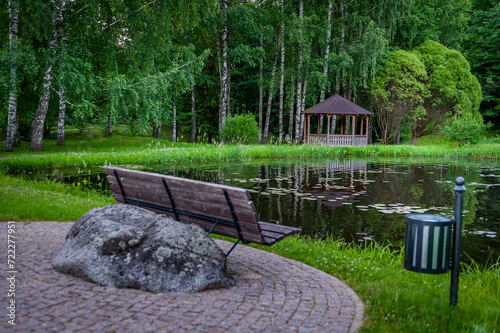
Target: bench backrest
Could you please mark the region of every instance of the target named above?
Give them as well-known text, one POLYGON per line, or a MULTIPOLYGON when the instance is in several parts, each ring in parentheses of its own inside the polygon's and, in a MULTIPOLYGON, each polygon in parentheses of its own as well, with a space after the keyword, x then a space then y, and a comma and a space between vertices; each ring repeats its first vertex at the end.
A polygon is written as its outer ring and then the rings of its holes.
POLYGON ((247 242, 263 243, 264 240, 255 207, 247 189, 154 173, 104 166, 104 171, 110 184, 116 201, 120 203, 136 204, 140 202, 139 206, 162 214, 166 214, 183 222, 196 224, 208 231, 212 228, 216 220, 221 222, 213 229, 214 233, 240 239, 237 229, 232 226, 224 225, 224 221, 233 221, 236 216, 243 239, 247 242), (171 211, 174 207, 177 214, 171 211))

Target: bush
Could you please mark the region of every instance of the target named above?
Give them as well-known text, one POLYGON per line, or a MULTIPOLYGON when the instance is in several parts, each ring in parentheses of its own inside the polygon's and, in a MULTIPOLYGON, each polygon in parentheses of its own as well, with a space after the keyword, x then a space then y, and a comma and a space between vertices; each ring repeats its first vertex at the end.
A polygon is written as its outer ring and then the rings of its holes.
POLYGON ((469 118, 457 118, 449 125, 444 127, 444 132, 450 141, 454 143, 456 147, 469 144, 470 145, 476 144, 480 141, 484 134, 487 128, 491 127, 491 124, 484 124, 481 119, 469 118))
POLYGON ((226 123, 221 132, 222 138, 226 143, 242 143, 240 144, 256 143, 258 138, 259 129, 256 121, 253 116, 249 114, 243 115, 237 115, 231 116, 226 118, 226 123))

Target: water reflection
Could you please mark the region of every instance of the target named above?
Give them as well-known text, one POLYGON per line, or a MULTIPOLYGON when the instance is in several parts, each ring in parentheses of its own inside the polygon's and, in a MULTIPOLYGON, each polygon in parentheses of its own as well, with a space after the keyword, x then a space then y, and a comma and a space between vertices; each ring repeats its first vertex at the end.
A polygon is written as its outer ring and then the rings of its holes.
POLYGON ((372 239, 398 247, 404 242, 405 216, 409 213, 430 213, 453 217, 454 193, 454 180, 459 176, 465 177, 467 190, 464 199, 464 226, 463 243, 464 261, 469 256, 480 262, 496 261, 500 254, 500 240, 498 234, 500 230, 500 169, 496 161, 485 161, 429 159, 409 159, 403 160, 374 159, 370 160, 289 160, 217 164, 188 167, 153 167, 152 171, 248 188, 256 205, 260 220, 301 227, 304 234, 319 237, 330 235, 343 238, 347 241, 365 241, 372 239))

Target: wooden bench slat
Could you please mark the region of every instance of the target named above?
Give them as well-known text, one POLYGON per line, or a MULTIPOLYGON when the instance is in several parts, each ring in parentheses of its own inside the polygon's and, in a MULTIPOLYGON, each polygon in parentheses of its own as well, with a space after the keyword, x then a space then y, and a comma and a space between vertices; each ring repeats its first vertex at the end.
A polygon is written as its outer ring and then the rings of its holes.
MULTIPOLYGON (((249 222, 244 220, 239 220, 239 223, 244 239, 253 242, 261 242, 262 240, 261 231, 258 224, 253 222, 249 222)), ((208 232, 215 222, 205 221, 191 217, 184 216, 180 215, 179 218, 182 222, 196 223, 197 225, 203 224, 204 229, 208 232)), ((225 235, 231 237, 238 238, 238 235, 234 227, 230 227, 219 225, 214 229, 214 233, 225 235)), ((140 207, 148 209, 160 214, 164 214, 169 216, 175 218, 174 213, 170 213, 166 211, 149 207, 139 206, 140 207)), ((141 198, 128 197, 131 199, 137 199, 146 203, 155 204, 157 205, 162 202, 150 200, 140 200, 141 198)), ((115 195, 116 200, 121 203, 125 203, 122 199, 122 195, 115 195)), ((224 220, 231 220, 231 216, 229 216, 224 220)), ((163 205, 166 207, 171 208, 170 205, 163 205)), ((237 214, 238 218, 242 216, 237 214)), ((191 210, 192 213, 196 211, 191 210)), ((222 219, 224 217, 219 217, 222 219)))
POLYGON ((269 222, 264 222, 260 221, 259 223, 261 227, 262 230, 278 232, 278 233, 282 233, 286 236, 290 236, 295 234, 299 234, 301 231, 301 229, 296 227, 287 226, 275 224, 267 223, 269 222))
MULTIPOLYGON (((220 205, 227 207, 227 201, 223 194, 222 190, 218 195, 197 191, 192 191, 175 187, 173 188, 169 186, 170 191, 174 199, 174 203, 179 198, 220 205)), ((160 195, 164 195, 169 200, 167 191, 162 183, 158 184, 144 181, 138 181, 124 177, 121 181, 123 187, 127 193, 136 193, 137 190, 146 193, 156 193, 160 195)), ((255 212, 255 208, 253 202, 247 199, 244 200, 240 199, 231 199, 235 209, 240 210, 247 210, 251 212, 255 212)), ((107 177, 112 187, 117 186, 111 189, 114 191, 120 192, 118 182, 114 176, 108 175, 107 177)))
MULTIPOLYGON (((219 217, 231 220, 233 219, 232 214, 227 204, 225 206, 208 202, 202 202, 176 197, 174 197, 174 202, 177 210, 181 210, 188 211, 199 214, 204 214, 213 217, 219 217)), ((134 200, 147 202, 147 203, 160 205, 168 208, 172 208, 170 198, 165 194, 158 194, 134 189, 132 190, 125 188, 128 198, 134 200)), ((234 208, 239 221, 242 222, 247 222, 254 223, 258 221, 256 212, 246 209, 234 208)), ((118 185, 114 184, 110 188, 115 192, 120 190, 118 185)))
POLYGON ((162 178, 167 180, 169 187, 177 187, 191 190, 192 191, 197 191, 210 193, 219 195, 223 189, 226 189, 232 199, 249 200, 251 199, 249 192, 245 189, 239 188, 237 187, 210 183, 189 179, 166 175, 141 171, 104 166, 104 170, 106 174, 114 176, 113 170, 117 171, 119 177, 129 178, 146 181, 147 182, 155 182, 162 183, 162 178))

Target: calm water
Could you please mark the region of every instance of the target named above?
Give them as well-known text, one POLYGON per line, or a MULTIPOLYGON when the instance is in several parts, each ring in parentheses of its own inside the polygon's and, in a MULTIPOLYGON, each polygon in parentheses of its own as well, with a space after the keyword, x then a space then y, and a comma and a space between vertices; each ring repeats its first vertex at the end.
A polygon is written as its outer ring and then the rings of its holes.
MULTIPOLYGON (((500 256, 500 166, 499 161, 443 159, 384 159, 359 160, 270 160, 190 166, 159 165, 145 170, 248 188, 258 211, 260 220, 301 227, 304 234, 319 237, 330 235, 341 237, 347 241, 368 242, 373 240, 398 247, 403 244, 405 232, 405 216, 412 212, 438 214, 453 217, 454 195, 453 187, 456 177, 463 176, 466 181, 466 191, 464 197, 464 228, 462 242, 462 258, 467 261, 468 256, 482 263, 496 261, 500 256)), ((100 188, 107 188, 102 175, 91 174, 88 181, 100 188)), ((84 182, 79 178, 72 178, 77 181, 84 182)), ((67 182, 68 178, 58 176, 67 182)))

